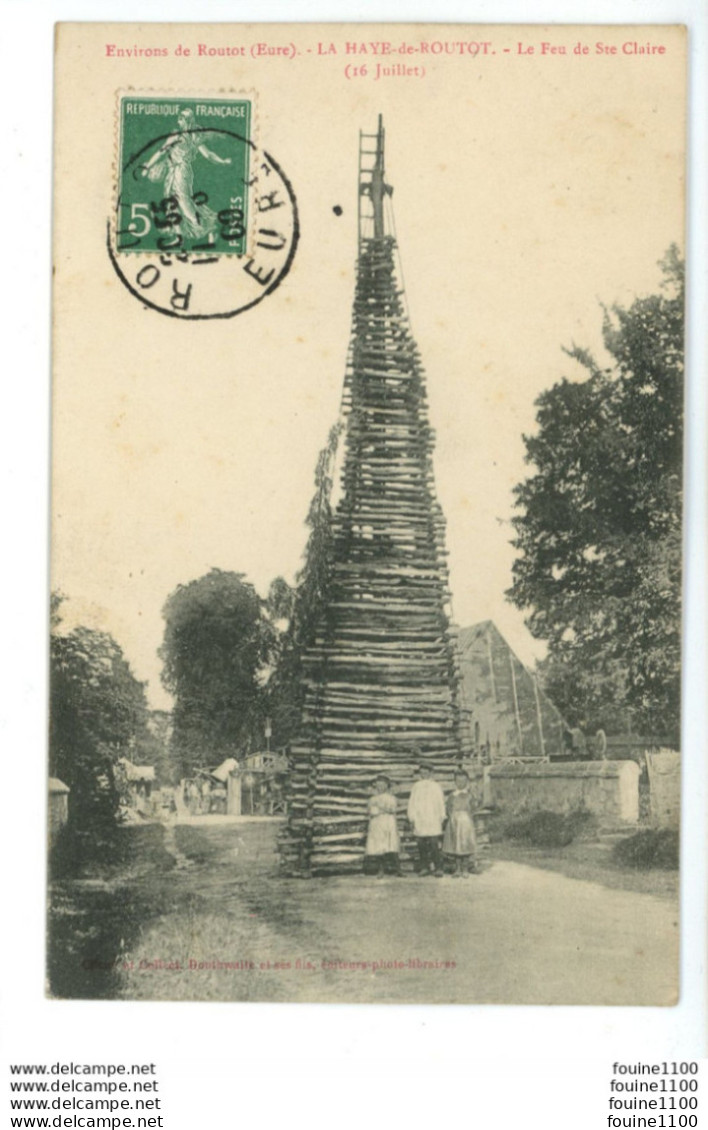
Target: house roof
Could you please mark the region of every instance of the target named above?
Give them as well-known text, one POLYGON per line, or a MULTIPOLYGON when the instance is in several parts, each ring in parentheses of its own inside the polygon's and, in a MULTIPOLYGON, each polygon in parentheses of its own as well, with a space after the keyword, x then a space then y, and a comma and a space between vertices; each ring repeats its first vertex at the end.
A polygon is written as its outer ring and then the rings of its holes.
POLYGON ((227 758, 216 768, 211 771, 210 775, 217 780, 224 783, 234 770, 238 769, 239 762, 234 758, 227 758))
POLYGON ((461 693, 463 706, 482 741, 496 744, 499 756, 545 757, 549 753, 559 755, 563 749, 563 734, 567 727, 559 711, 538 684, 536 677, 521 661, 492 620, 485 620, 458 631, 461 673, 461 693))
POLYGON ((125 758, 121 758, 118 762, 125 774, 128 781, 151 781, 155 780, 155 767, 148 765, 136 765, 125 758))

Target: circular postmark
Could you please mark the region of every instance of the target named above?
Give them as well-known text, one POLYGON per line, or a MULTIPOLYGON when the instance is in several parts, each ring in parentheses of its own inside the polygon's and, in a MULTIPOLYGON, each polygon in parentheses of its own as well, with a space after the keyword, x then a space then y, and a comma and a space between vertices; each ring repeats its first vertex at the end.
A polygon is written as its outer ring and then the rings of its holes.
POLYGON ((196 129, 186 120, 178 130, 153 138, 121 163, 114 218, 108 222, 107 248, 113 267, 125 287, 143 305, 168 316, 190 320, 233 317, 252 308, 277 289, 292 266, 299 237, 297 203, 291 184, 276 161, 242 134, 222 128, 196 129), (209 177, 199 170, 208 164, 209 177))

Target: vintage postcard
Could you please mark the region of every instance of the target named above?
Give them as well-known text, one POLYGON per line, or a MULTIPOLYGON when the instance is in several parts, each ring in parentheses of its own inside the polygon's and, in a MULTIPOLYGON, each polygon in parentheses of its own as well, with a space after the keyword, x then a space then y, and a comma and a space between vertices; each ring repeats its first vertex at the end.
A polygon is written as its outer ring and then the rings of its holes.
POLYGON ((65 24, 56 30, 51 662, 47 991, 54 999, 673 1006, 678 1000, 686 32, 681 26, 65 24))

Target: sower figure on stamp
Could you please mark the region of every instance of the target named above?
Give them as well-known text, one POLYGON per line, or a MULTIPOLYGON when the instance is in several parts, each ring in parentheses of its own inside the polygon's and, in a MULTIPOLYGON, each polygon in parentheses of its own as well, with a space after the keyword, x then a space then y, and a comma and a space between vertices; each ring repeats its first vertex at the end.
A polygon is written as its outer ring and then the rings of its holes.
POLYGON ((218 226, 218 215, 203 202, 197 206, 194 196, 194 180, 193 165, 198 155, 210 162, 222 165, 231 164, 231 158, 219 155, 205 145, 203 132, 191 132, 194 127, 194 111, 185 108, 179 115, 177 121, 179 132, 171 134, 140 169, 140 175, 152 181, 162 181, 165 198, 173 198, 179 207, 182 221, 182 233, 194 237, 206 236, 218 226))
POLYGON ((364 862, 365 873, 374 874, 381 878, 387 873, 402 877, 399 854, 400 844, 396 818, 397 802, 391 791, 391 781, 387 776, 379 775, 374 782, 374 793, 368 803, 369 820, 364 862))
POLYGON ((443 851, 446 856, 452 857, 455 866, 453 877, 468 877, 469 873, 477 871, 477 849, 473 815, 473 800, 468 773, 459 768, 455 773, 455 787, 448 797, 446 805, 448 817, 443 838, 443 851))
POLYGON ((433 779, 431 767, 425 763, 421 763, 416 770, 416 780, 411 791, 408 804, 407 815, 417 842, 419 862, 419 875, 424 876, 432 874, 438 877, 442 876, 441 840, 446 812, 444 795, 441 786, 433 779))

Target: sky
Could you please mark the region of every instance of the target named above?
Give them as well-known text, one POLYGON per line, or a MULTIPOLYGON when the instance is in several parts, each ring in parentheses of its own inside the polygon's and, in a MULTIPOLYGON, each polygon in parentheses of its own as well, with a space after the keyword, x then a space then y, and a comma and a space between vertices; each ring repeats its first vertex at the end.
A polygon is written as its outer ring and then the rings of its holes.
MULTIPOLYGON (((597 37, 584 30, 588 56, 573 55, 578 29, 475 28, 475 37, 493 42, 495 56, 425 56, 425 78, 347 79, 347 42, 367 43, 362 28, 273 32, 273 42, 296 40, 297 58, 106 60, 103 28, 77 30, 58 57, 56 180, 52 584, 67 596, 66 621, 112 631, 156 708, 171 704, 160 683, 161 608, 173 589, 216 567, 243 573, 264 594, 275 575, 292 581, 301 560, 317 455, 337 417, 349 331, 356 253, 356 185, 358 130, 371 130, 382 111, 387 131, 386 159, 412 325, 425 366, 432 424, 436 428, 435 483, 447 521, 454 617, 461 627, 490 617, 526 663, 543 653, 503 594, 511 583, 512 489, 527 473, 522 436, 534 428, 536 396, 562 377, 582 375, 562 350, 574 343, 600 351, 601 302, 626 304, 659 286, 658 262, 671 242, 683 244, 684 81, 680 32, 662 28, 665 55, 624 55, 622 45, 633 37, 620 27, 603 33, 618 54, 596 54, 597 37), (117 279, 105 253, 105 223, 111 207, 116 91, 126 88, 253 90, 257 101, 258 139, 287 173, 298 199, 302 236, 293 267, 281 287, 257 307, 226 322, 180 323, 142 307, 117 279), (567 46, 567 55, 541 55, 543 41, 567 46), (318 42, 338 48, 333 55, 319 56, 318 42)), ((393 28, 391 42, 450 39, 449 32, 393 28)), ((170 49, 200 38, 186 25, 157 35, 170 49)), ((226 25, 210 33, 215 43, 232 44, 235 32, 226 25)), ((131 43, 146 34, 131 27, 131 43)))

